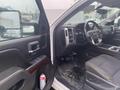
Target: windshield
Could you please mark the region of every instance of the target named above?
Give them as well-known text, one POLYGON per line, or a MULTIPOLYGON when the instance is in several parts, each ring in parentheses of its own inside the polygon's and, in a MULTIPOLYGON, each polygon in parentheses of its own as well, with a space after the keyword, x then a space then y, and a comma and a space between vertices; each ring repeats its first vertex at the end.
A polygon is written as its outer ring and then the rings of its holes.
POLYGON ((74 15, 74 16, 65 23, 65 24, 69 25, 67 24, 74 24, 83 23, 87 21, 92 20, 97 21, 95 22, 100 23, 108 18, 112 18, 110 20, 114 19, 119 13, 120 11, 120 9, 118 8, 105 6, 100 3, 95 1, 96 2, 94 2, 88 6, 83 10, 74 15))

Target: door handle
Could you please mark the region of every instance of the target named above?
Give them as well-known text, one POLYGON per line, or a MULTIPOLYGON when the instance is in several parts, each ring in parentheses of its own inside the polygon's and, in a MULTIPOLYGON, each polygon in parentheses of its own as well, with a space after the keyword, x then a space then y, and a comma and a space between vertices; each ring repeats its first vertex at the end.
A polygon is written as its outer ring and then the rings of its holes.
POLYGON ((39 41, 33 41, 35 42, 30 42, 28 45, 28 51, 29 53, 33 53, 39 50, 40 50, 40 48, 39 41))

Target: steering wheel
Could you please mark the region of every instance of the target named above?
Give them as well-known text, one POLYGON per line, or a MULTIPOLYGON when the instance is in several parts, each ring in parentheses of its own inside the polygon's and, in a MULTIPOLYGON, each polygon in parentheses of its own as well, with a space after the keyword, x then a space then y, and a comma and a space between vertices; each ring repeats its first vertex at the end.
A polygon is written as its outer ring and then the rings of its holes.
POLYGON ((102 30, 98 24, 94 21, 91 20, 91 21, 86 22, 84 26, 84 29, 85 35, 88 41, 89 42, 94 45, 100 45, 102 43, 103 37, 102 30))

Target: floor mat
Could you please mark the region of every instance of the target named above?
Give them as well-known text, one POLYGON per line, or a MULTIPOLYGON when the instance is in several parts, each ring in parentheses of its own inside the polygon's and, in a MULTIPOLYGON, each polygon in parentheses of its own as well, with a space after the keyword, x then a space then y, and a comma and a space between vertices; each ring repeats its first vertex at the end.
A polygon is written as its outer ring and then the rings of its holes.
POLYGON ((75 86, 78 90, 82 88, 84 86, 85 80, 84 74, 85 70, 86 69, 82 66, 79 66, 81 65, 75 62, 72 62, 68 63, 62 64, 58 70, 62 78, 64 78, 71 86, 75 86))
POLYGON ((58 70, 58 74, 59 73, 61 78, 62 78, 73 87, 78 88, 73 90, 94 90, 88 86, 85 81, 85 75, 86 77, 85 73, 86 69, 85 71, 85 62, 86 62, 95 56, 93 56, 93 55, 97 56, 93 53, 86 53, 82 54, 79 54, 75 56, 71 57, 69 57, 60 63, 58 70))

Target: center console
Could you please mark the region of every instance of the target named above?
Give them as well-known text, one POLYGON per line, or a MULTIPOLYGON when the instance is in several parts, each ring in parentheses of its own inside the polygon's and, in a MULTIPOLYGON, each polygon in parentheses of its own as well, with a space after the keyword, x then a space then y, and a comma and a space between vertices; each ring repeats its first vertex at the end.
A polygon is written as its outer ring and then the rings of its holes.
POLYGON ((107 49, 115 52, 120 52, 120 46, 112 46, 109 48, 107 49))
POLYGON ((98 47, 112 52, 119 53, 120 51, 120 46, 115 46, 107 44, 103 44, 98 47))

